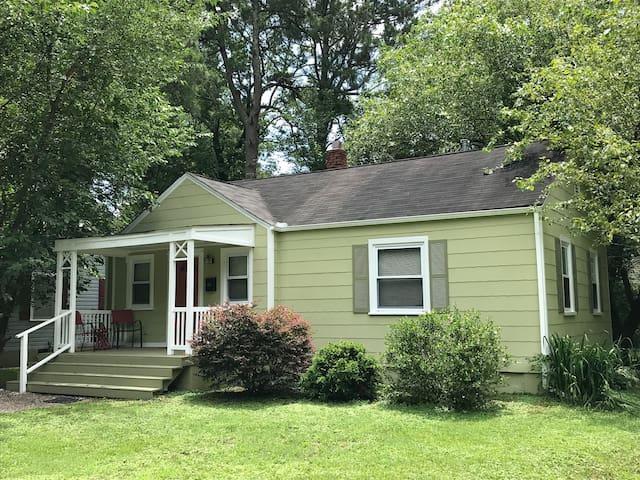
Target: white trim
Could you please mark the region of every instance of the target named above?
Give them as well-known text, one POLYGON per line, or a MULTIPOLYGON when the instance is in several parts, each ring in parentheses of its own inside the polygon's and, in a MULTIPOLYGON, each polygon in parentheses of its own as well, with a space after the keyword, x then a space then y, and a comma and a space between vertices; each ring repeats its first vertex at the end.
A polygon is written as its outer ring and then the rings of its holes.
POLYGON ((591 297, 593 297, 592 287, 595 282, 596 288, 596 297, 598 305, 598 308, 593 308, 593 303, 589 306, 591 309, 593 315, 602 315, 602 300, 600 279, 599 256, 597 252, 590 250, 590 263, 588 267, 591 270, 593 264, 594 268, 593 271, 590 271, 591 283, 588 288, 591 290, 591 297))
POLYGON ((254 280, 253 271, 253 249, 249 248, 242 248, 233 247, 229 248, 221 248, 221 303, 244 304, 249 304, 253 303, 253 284, 254 280), (247 301, 236 301, 230 302, 228 298, 227 285, 228 275, 229 257, 233 256, 247 256, 247 301))
POLYGON ((268 228, 267 231, 267 308, 270 309, 275 306, 275 234, 272 228, 268 228))
POLYGON ((131 232, 135 227, 155 209, 176 189, 186 181, 189 180, 196 185, 202 188, 238 212, 266 228, 270 227, 269 223, 254 215, 225 196, 214 189, 209 185, 190 173, 185 173, 166 189, 162 193, 156 200, 154 204, 151 208, 146 210, 139 215, 124 229, 122 233, 126 234, 131 232))
MULTIPOLYGON (((390 238, 368 239, 368 246, 369 270, 369 296, 370 302, 369 315, 417 315, 431 310, 430 291, 430 284, 428 237, 402 237, 390 238), (423 308, 380 308, 378 304, 377 286, 378 280, 378 251, 392 248, 419 248, 421 260, 421 273, 423 293, 423 308)), ((417 276, 411 276, 410 278, 419 277, 417 276)))
POLYGON ((531 213, 534 207, 513 207, 515 208, 496 209, 447 213, 398 217, 348 221, 289 226, 283 223, 276 224, 275 231, 280 232, 322 229, 347 227, 417 222, 477 217, 509 215, 531 213))
POLYGON ((576 267, 573 262, 574 246, 567 237, 560 237, 560 260, 564 263, 564 256, 562 252, 563 247, 565 247, 567 252, 567 274, 563 274, 562 262, 560 267, 561 276, 560 279, 562 282, 563 298, 562 298, 564 309, 564 314, 570 316, 576 314, 575 304, 576 306, 574 278, 574 270, 576 267), (569 281, 569 294, 570 306, 568 309, 565 305, 564 290, 564 279, 565 275, 569 281))
POLYGON ((154 277, 154 268, 155 258, 154 254, 146 254, 144 255, 136 255, 127 257, 127 292, 126 296, 127 304, 127 308, 133 310, 154 310, 154 290, 155 286, 154 277), (132 292, 133 282, 134 264, 149 263, 149 304, 132 304, 132 292))
POLYGON ((55 244, 55 251, 77 250, 87 252, 99 250, 144 246, 159 244, 167 244, 171 242, 192 240, 210 243, 219 243, 250 247, 255 246, 255 225, 223 225, 221 226, 205 226, 174 230, 164 230, 144 233, 119 235, 104 237, 94 237, 57 240, 55 244))
POLYGON ((541 349, 541 353, 545 355, 549 353, 548 343, 549 335, 548 310, 546 287, 545 260, 544 251, 544 233, 542 219, 539 212, 535 211, 533 216, 536 257, 537 283, 538 289, 538 298, 539 320, 541 349))

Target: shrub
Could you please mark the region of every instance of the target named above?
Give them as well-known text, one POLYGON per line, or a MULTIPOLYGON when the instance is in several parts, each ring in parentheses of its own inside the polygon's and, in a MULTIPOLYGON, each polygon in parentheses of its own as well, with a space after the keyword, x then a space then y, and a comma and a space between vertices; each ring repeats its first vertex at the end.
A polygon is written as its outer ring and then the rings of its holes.
POLYGON ((315 354, 310 368, 303 376, 301 382, 302 391, 312 398, 331 401, 372 400, 376 398, 381 379, 380 368, 377 360, 367 353, 363 345, 349 341, 342 341, 326 345, 315 354))
POLYGON ((192 343, 195 362, 201 375, 211 381, 213 388, 241 387, 254 394, 291 392, 299 386, 300 377, 309 367, 313 351, 308 325, 301 316, 285 307, 279 306, 262 313, 256 312, 252 307, 244 305, 224 305, 213 308, 207 320, 192 343))
POLYGON ((552 395, 567 403, 591 407, 607 409, 623 408, 628 404, 616 389, 626 388, 637 381, 633 370, 625 365, 625 352, 617 343, 607 347, 589 341, 586 334, 579 342, 568 336, 560 336, 556 334, 551 337, 548 342, 550 353, 540 359, 545 371, 547 391, 552 395))
POLYGON ((388 395, 391 400, 412 403, 425 402, 452 409, 460 410, 481 408, 487 404, 496 387, 501 381, 500 369, 506 364, 506 352, 501 343, 498 329, 489 321, 483 321, 477 311, 463 311, 454 308, 425 314, 418 317, 405 318, 393 325, 386 339, 386 351, 384 355, 384 364, 388 379, 388 395))

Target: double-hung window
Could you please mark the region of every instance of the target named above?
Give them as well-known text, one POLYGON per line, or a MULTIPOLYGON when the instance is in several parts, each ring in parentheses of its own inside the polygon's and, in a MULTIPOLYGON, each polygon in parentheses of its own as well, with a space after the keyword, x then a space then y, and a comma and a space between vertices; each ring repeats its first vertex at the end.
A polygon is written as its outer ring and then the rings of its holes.
POLYGON ((599 262, 598 253, 591 252, 589 257, 590 263, 589 267, 590 269, 591 288, 592 310, 593 314, 598 314, 602 312, 601 303, 600 285, 599 268, 598 269, 599 262))
POLYGON ((430 310, 427 237, 406 237, 369 240, 369 286, 370 314, 417 314, 430 310))
POLYGON ((136 310, 149 310, 153 309, 153 287, 154 265, 154 259, 153 255, 141 255, 137 256, 131 256, 127 258, 127 270, 128 282, 127 299, 129 308, 136 310))
POLYGON ((561 252, 561 274, 564 311, 566 313, 575 313, 575 301, 574 276, 573 253, 572 249, 574 248, 572 244, 563 240, 560 242, 561 252))
POLYGON ((222 264, 223 272, 222 293, 224 301, 230 303, 252 303, 252 253, 251 249, 243 248, 226 248, 222 250, 223 266, 222 264))

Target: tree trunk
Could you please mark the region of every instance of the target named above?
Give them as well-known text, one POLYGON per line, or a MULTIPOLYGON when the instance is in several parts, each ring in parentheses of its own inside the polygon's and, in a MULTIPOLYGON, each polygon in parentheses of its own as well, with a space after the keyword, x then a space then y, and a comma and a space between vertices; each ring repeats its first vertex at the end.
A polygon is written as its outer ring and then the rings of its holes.
POLYGON ((255 179, 257 176, 257 167, 259 143, 259 135, 258 120, 252 118, 248 123, 245 130, 244 146, 245 156, 245 178, 250 179, 255 179))

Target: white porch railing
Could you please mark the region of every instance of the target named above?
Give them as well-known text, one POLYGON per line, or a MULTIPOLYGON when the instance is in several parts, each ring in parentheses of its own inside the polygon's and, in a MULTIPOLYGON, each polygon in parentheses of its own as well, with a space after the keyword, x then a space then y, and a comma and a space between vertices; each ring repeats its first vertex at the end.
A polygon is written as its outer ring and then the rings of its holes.
POLYGON ((75 323, 75 319, 72 311, 67 310, 62 312, 58 315, 16 335, 16 337, 21 340, 20 349, 19 393, 25 393, 26 391, 28 374, 50 361, 62 353, 72 348, 74 341, 75 323), (29 335, 34 332, 54 323, 54 343, 53 352, 33 365, 28 366, 29 343, 29 335))
POLYGON ((112 329, 112 314, 111 310, 79 310, 84 328, 83 334, 83 338, 78 338, 75 340, 85 347, 89 346, 93 348, 93 343, 99 339, 96 336, 96 332, 102 331, 106 332, 109 340, 112 329))
POLYGON ((212 308, 208 306, 206 307, 192 307, 193 312, 191 321, 188 320, 188 307, 174 307, 171 312, 172 326, 168 340, 168 345, 171 350, 183 350, 187 353, 191 353, 191 341, 194 335, 199 333, 201 324, 206 318, 208 313, 212 308))

